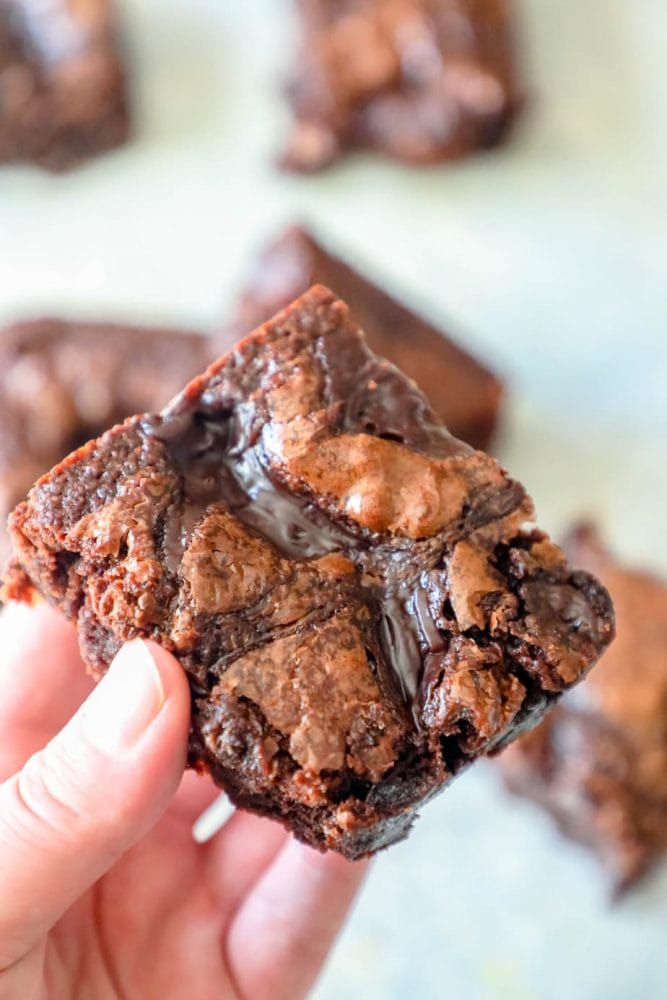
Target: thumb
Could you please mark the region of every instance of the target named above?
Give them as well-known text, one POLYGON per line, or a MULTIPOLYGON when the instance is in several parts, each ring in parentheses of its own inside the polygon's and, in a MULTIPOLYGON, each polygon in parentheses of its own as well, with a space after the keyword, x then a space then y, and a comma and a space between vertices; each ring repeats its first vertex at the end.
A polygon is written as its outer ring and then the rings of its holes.
POLYGON ((184 768, 191 700, 184 672, 174 658, 157 645, 137 640, 125 646, 116 657, 107 674, 65 728, 45 748, 30 758, 20 772, 0 785, 0 971, 25 955, 84 891, 157 821, 176 789, 184 768))

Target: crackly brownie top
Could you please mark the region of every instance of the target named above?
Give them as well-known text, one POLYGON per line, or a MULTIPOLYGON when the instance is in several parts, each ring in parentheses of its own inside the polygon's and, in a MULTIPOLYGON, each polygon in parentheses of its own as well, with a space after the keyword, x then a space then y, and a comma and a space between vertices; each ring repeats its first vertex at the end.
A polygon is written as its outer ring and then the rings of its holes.
MULTIPOLYGON (((0 516, 2 529, 10 510, 40 476, 72 450, 107 427, 140 410, 160 408, 181 389, 184 381, 205 366, 210 357, 204 338, 190 333, 49 319, 20 322, 0 330, 0 516)), ((6 555, 4 537, 0 533, 0 564, 6 555)))
POLYGON ((432 159, 449 147, 474 145, 474 124, 492 121, 507 113, 516 101, 509 30, 509 16, 507 0, 300 0, 305 41, 290 94, 299 120, 286 159, 287 164, 303 168, 320 166, 338 153, 338 143, 378 145, 406 159, 432 159))
POLYGON ((369 351, 346 306, 325 288, 316 286, 208 370, 160 415, 136 417, 73 454, 39 483, 11 518, 18 555, 34 582, 78 621, 87 657, 94 670, 103 670, 122 641, 137 634, 157 636, 179 655, 198 692, 218 700, 230 697, 257 705, 273 729, 289 736, 291 757, 311 774, 342 766, 376 780, 393 764, 408 730, 455 735, 459 757, 471 757, 501 740, 516 721, 577 680, 612 636, 612 615, 606 594, 590 576, 570 572, 560 551, 539 532, 522 534, 518 527, 533 511, 524 491, 492 459, 449 436, 413 382, 369 351))

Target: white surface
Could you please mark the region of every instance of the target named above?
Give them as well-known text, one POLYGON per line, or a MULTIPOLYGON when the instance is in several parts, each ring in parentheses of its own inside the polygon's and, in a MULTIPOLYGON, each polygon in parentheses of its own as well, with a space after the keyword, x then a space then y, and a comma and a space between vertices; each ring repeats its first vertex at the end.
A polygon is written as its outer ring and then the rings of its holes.
MULTIPOLYGON (((212 0, 135 0, 127 5, 129 37, 136 56, 141 115, 136 143, 65 178, 50 178, 26 168, 0 170, 0 314, 7 317, 45 311, 215 325, 257 245, 288 219, 304 218, 435 317, 443 318, 504 371, 513 385, 512 401, 500 456, 534 493, 543 524, 556 531, 581 512, 595 513, 624 555, 667 569, 664 509, 667 496, 667 253, 667 75, 664 70, 667 9, 663 0, 535 0, 523 5, 533 109, 513 144, 501 153, 451 168, 412 172, 368 157, 356 159, 319 178, 293 180, 274 171, 271 158, 286 127, 276 82, 290 30, 281 0, 228 3, 212 0)), ((657 1000, 667 992, 667 871, 619 907, 608 907, 603 877, 585 853, 560 841, 538 813, 499 794, 494 775, 480 767, 427 809, 410 840, 377 860, 368 887, 317 991, 317 998, 507 1000, 657 1000)))
POLYGON ((224 793, 218 796, 214 801, 198 818, 194 824, 192 830, 193 839, 197 842, 203 844, 210 840, 224 827, 236 810, 224 793))

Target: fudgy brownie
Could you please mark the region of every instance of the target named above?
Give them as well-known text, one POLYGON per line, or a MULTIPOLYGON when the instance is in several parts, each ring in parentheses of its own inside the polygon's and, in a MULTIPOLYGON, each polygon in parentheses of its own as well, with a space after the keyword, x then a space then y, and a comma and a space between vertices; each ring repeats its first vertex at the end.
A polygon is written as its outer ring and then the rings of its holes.
POLYGON ((261 255, 237 306, 235 314, 220 338, 221 348, 231 349, 241 336, 267 320, 314 284, 321 284, 331 288, 348 304, 355 319, 362 328, 370 349, 393 363, 418 384, 451 433, 477 448, 487 449, 496 426, 503 392, 501 383, 495 375, 443 333, 397 301, 342 260, 332 255, 304 228, 292 227, 275 240, 261 255))
POLYGON ((296 69, 288 91, 296 122, 282 162, 289 170, 310 171, 326 166, 348 149, 371 148, 410 163, 428 163, 460 157, 479 149, 496 145, 505 135, 520 105, 513 60, 509 0, 298 0, 303 36, 296 69))
POLYGON ((237 805, 283 820, 304 842, 357 858, 406 836, 418 808, 478 756, 500 746, 538 720, 550 704, 585 673, 613 635, 613 611, 606 591, 587 573, 570 571, 560 550, 540 532, 520 530, 533 508, 522 486, 508 477, 493 459, 450 437, 413 382, 370 352, 344 304, 325 288, 316 286, 193 382, 161 415, 137 416, 76 452, 43 478, 11 516, 11 531, 21 570, 15 569, 7 590, 24 598, 32 585, 77 622, 83 655, 95 675, 101 675, 125 639, 151 636, 178 655, 192 682, 193 704, 190 762, 210 772, 237 805))
POLYGON ((125 79, 119 51, 113 4, 110 0, 51 0, 47 3, 30 0, 0 0, 0 161, 31 161, 53 171, 65 170, 84 159, 121 144, 128 137, 129 127, 125 79))
POLYGON ((0 330, 0 571, 10 550, 4 528, 8 514, 39 476, 79 445, 136 411, 159 409, 215 356, 205 337, 182 332, 47 319, 18 323, 0 330))
POLYGON ((499 759, 511 789, 540 803, 555 817, 564 833, 592 847, 611 871, 619 892, 645 873, 667 849, 667 583, 651 574, 619 565, 604 549, 595 531, 587 525, 573 531, 565 543, 572 562, 600 575, 614 599, 619 637, 584 684, 567 696, 542 725, 518 741, 499 759))

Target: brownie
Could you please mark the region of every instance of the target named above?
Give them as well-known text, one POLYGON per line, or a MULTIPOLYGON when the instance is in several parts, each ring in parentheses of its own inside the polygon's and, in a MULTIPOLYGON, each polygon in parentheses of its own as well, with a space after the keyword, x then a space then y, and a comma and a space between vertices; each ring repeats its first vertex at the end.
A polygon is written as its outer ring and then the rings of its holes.
POLYGON ((0 162, 29 161, 53 171, 65 170, 93 155, 101 153, 124 142, 129 132, 126 85, 117 36, 113 0, 87 0, 83 3, 72 0, 52 0, 40 3, 33 0, 0 0, 0 162))
POLYGON ((73 449, 115 423, 140 410, 161 408, 181 389, 184 382, 203 368, 214 356, 206 338, 186 332, 44 319, 18 323, 0 330, 0 571, 10 549, 3 529, 8 515, 38 477, 73 449))
POLYGON ((232 320, 222 333, 220 344, 225 349, 231 348, 241 335, 261 324, 314 284, 319 283, 331 288, 347 303, 373 351, 389 360, 417 382, 451 433, 477 448, 487 449, 497 424, 503 394, 502 383, 492 372, 441 331, 407 308, 345 262, 330 253, 305 229, 292 226, 273 242, 261 255, 239 300, 232 320))
POLYGON ((583 525, 572 531, 565 544, 572 561, 599 575, 612 593, 617 615, 618 638, 585 683, 564 699, 543 724, 517 742, 499 758, 510 789, 535 801, 553 815, 564 833, 592 848, 611 872, 617 891, 622 891, 649 870, 667 849, 667 582, 646 572, 621 565, 604 548, 593 526, 583 525))
POLYGON ((32 585, 77 623, 83 656, 96 677, 103 673, 124 640, 151 636, 177 655, 189 676, 194 697, 189 762, 211 774, 237 805, 281 820, 306 843, 356 859, 406 836, 418 808, 478 756, 499 747, 539 719, 552 703, 585 673, 613 635, 613 612, 607 593, 590 574, 570 570, 560 550, 541 532, 521 530, 533 507, 524 490, 490 458, 450 436, 413 382, 369 351, 345 304, 318 285, 212 366, 160 415, 136 416, 77 451, 40 480, 10 519, 17 561, 8 583, 9 595, 29 598, 32 585))
POLYGON ((311 171, 325 167, 349 149, 372 149, 409 163, 423 164, 458 158, 484 148, 495 146, 504 138, 520 104, 513 59, 509 0, 298 0, 302 40, 288 94, 295 122, 282 162, 290 170, 311 171))

